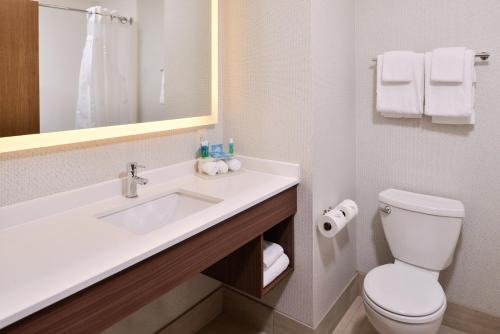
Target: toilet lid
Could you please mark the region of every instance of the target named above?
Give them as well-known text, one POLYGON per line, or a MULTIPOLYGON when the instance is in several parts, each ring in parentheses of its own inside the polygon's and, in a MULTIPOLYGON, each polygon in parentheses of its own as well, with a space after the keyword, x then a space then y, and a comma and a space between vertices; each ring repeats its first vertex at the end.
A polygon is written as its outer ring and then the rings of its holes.
POLYGON ((388 264, 376 268, 370 271, 367 275, 364 281, 364 289, 367 296, 375 303, 382 308, 392 313, 410 317, 421 317, 433 314, 439 310, 445 302, 445 294, 436 278, 430 274, 408 266, 397 264, 388 264))

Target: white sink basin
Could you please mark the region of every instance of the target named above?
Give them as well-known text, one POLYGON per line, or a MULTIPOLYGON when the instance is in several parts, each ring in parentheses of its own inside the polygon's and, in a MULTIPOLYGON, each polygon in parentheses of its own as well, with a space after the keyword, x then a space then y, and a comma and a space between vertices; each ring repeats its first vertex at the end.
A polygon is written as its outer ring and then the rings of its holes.
POLYGON ((205 209, 221 201, 221 200, 196 194, 187 193, 179 191, 162 196, 136 205, 128 208, 110 213, 103 214, 98 217, 103 221, 125 229, 136 234, 145 234, 169 224, 173 223, 190 215, 205 209))

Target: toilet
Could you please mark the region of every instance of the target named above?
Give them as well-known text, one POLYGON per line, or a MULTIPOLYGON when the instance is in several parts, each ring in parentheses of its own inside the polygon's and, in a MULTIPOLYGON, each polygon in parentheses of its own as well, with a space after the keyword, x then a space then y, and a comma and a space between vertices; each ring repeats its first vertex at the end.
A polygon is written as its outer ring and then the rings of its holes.
POLYGON ((388 188, 379 194, 379 208, 384 232, 391 251, 395 259, 394 263, 386 264, 372 269, 365 278, 363 285, 363 301, 368 319, 381 334, 434 334, 438 333, 447 305, 445 293, 438 281, 439 273, 450 265, 460 233, 465 212, 463 205, 460 201, 388 188))

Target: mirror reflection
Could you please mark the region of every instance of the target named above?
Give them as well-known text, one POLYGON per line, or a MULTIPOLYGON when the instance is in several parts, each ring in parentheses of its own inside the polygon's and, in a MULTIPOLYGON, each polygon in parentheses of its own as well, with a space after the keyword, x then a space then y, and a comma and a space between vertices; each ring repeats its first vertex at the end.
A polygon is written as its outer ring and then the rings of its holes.
POLYGON ((156 121, 210 115, 211 111, 211 0, 41 0, 38 6, 38 23, 35 30, 38 35, 38 63, 31 70, 38 75, 39 97, 30 95, 21 98, 34 100, 29 111, 23 110, 25 122, 9 122, 15 115, 7 115, 8 112, 20 112, 15 108, 2 112, 0 122, 0 136, 8 136, 156 121))

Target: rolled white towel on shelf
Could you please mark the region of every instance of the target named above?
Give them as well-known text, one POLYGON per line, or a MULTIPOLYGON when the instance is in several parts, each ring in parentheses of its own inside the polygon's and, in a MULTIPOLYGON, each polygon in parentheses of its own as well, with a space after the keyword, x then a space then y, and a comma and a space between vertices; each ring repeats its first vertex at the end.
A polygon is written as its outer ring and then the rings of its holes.
POLYGON ((228 172, 229 171, 229 167, 227 163, 221 160, 220 160, 216 162, 219 174, 224 174, 228 172))
POLYGON ((210 161, 206 161, 208 162, 199 162, 199 171, 210 176, 215 176, 217 173, 219 168, 216 162, 210 161))
POLYGON ((268 268, 264 270, 263 277, 263 286, 265 287, 268 285, 287 269, 290 263, 290 260, 286 254, 282 254, 275 262, 275 263, 268 268))
POLYGON ((237 159, 232 159, 228 162, 229 170, 236 172, 240 170, 242 166, 242 163, 237 159))
POLYGON ((284 254, 284 250, 283 247, 278 244, 268 241, 264 241, 263 260, 265 270, 266 269, 272 266, 280 257, 280 256, 284 254))

